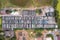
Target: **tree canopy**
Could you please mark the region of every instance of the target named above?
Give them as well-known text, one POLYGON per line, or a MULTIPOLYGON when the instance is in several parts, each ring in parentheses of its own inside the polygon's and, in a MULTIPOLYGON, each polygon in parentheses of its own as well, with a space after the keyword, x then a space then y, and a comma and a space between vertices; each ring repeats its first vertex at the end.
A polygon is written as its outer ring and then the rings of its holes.
POLYGON ((38 33, 40 32, 36 33, 36 37, 41 37, 42 35, 42 33, 38 33))

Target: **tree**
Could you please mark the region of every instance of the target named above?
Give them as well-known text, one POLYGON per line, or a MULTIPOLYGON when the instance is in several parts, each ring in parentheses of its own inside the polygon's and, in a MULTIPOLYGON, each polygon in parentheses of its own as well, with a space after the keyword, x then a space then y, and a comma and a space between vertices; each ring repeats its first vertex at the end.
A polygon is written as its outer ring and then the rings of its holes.
POLYGON ((41 37, 42 35, 42 33, 38 32, 36 33, 36 37, 41 37))
POLYGON ((52 6, 55 8, 56 8, 58 1, 57 0, 53 0, 52 2, 52 6))
POLYGON ((0 40, 5 40, 5 39, 3 35, 0 35, 0 40))
POLYGON ((16 35, 13 35, 15 36, 10 39, 11 40, 16 40, 16 35))
POLYGON ((46 37, 51 37, 53 39, 51 40, 55 40, 54 39, 52 34, 47 34, 46 37))

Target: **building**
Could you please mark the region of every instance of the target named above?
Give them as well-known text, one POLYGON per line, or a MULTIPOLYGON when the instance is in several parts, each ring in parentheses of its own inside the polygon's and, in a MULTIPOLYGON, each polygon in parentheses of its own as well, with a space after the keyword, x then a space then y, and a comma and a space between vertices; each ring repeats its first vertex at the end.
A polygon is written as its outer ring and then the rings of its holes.
POLYGON ((39 37, 35 38, 35 40, 43 40, 43 38, 42 37, 39 37))
POLYGON ((2 16, 2 28, 3 30, 6 29, 21 28, 56 28, 56 24, 55 19, 53 16, 54 11, 53 7, 43 7, 39 9, 43 10, 42 11, 42 15, 36 15, 36 10, 23 10, 19 13, 22 14, 17 16, 12 15, 6 16, 2 16), (48 12, 46 11, 49 10, 48 12), (50 13, 51 13, 51 14, 50 15, 50 13))
POLYGON ((29 40, 30 38, 28 32, 25 30, 18 30, 14 33, 16 33, 16 36, 17 40, 29 40))
POLYGON ((12 37, 10 38, 14 37, 14 31, 10 30, 9 31, 5 31, 4 33, 6 38, 7 37, 12 37))
POLYGON ((51 37, 47 37, 46 40, 52 40, 52 38, 51 37))
POLYGON ((57 40, 60 40, 60 34, 58 37, 57 35, 57 40))

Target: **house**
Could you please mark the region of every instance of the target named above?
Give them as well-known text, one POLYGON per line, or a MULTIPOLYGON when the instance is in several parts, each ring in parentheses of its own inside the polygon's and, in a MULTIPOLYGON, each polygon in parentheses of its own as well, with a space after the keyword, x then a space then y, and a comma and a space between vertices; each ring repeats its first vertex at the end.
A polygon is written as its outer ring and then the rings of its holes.
POLYGON ((38 37, 36 38, 34 39, 36 40, 43 40, 42 37, 38 37))
POLYGON ((11 39, 14 35, 14 31, 10 30, 9 31, 5 31, 4 33, 6 38, 7 37, 11 37, 11 39))
POLYGON ((50 6, 46 6, 44 10, 46 14, 46 16, 53 16, 54 12, 54 8, 50 6))
POLYGON ((46 37, 45 40, 52 40, 52 38, 50 37, 46 37))
MULTIPOLYGON (((21 11, 21 15, 18 14, 20 14, 20 12, 18 13, 16 10, 12 12, 15 12, 13 14, 11 11, 11 15, 12 14, 14 15, 6 16, 2 16, 2 26, 3 30, 5 27, 5 29, 12 28, 10 29, 16 28, 57 28, 56 25, 55 19, 52 14, 53 14, 54 10, 54 8, 50 6, 46 6, 42 8, 40 8, 42 12, 42 14, 40 15, 36 15, 36 9, 34 10, 28 10, 24 9, 26 10, 21 10, 21 11), (20 16, 18 16, 14 16, 16 11, 17 14, 15 15, 18 15, 20 16), (44 14, 48 13, 47 14, 47 15, 44 14), (34 27, 34 26, 35 26, 36 27, 34 27)), ((12 9, 11 8, 11 10, 12 10, 12 9)), ((14 10, 14 9, 13 8, 13 10, 14 10)))
POLYGON ((35 16, 36 14, 35 10, 24 10, 20 13, 22 13, 22 15, 26 16, 30 15, 28 16, 35 16))
POLYGON ((17 40, 29 40, 30 37, 29 36, 27 31, 25 30, 18 30, 15 32, 17 40))
POLYGON ((57 40, 60 40, 60 36, 57 36, 57 40))

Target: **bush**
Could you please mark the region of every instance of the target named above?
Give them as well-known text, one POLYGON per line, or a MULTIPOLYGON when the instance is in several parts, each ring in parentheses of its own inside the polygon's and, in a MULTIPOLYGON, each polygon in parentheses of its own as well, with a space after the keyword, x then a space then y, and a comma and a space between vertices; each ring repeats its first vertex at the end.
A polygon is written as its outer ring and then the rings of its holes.
POLYGON ((53 35, 52 34, 48 34, 45 36, 49 37, 53 38, 51 39, 54 40, 53 35))
POLYGON ((42 33, 38 32, 36 33, 36 37, 41 37, 42 35, 42 33))
POLYGON ((0 35, 0 40, 5 40, 4 37, 5 36, 0 35))

